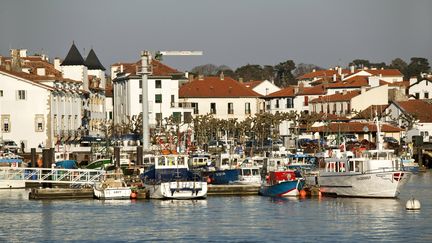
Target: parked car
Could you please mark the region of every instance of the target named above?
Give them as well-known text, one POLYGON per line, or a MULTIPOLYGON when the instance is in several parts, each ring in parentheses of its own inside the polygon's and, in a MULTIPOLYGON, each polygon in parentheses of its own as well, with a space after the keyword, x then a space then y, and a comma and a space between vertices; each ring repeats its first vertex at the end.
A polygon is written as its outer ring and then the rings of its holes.
POLYGON ((4 151, 8 151, 14 153, 18 153, 20 151, 20 147, 14 142, 16 141, 10 140, 3 140, 2 144, 2 148, 4 151))

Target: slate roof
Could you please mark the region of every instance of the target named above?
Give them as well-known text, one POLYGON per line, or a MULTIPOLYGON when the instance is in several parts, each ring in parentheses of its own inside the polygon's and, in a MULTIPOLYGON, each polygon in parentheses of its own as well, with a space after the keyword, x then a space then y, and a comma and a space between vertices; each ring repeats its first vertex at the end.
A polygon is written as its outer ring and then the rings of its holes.
POLYGON ((254 91, 248 88, 239 82, 229 77, 224 77, 223 81, 219 76, 217 77, 203 77, 202 80, 198 78, 191 81, 187 83, 180 87, 179 92, 179 97, 182 98, 229 98, 252 97, 261 97, 261 95, 254 91))
POLYGON ((62 63, 61 62, 61 66, 66 66, 81 65, 85 65, 85 64, 84 60, 74 43, 73 43, 66 57, 62 63))
POLYGON ((101 70, 105 71, 106 70, 100 62, 93 49, 92 48, 86 58, 85 63, 85 67, 86 65, 89 70, 101 70))

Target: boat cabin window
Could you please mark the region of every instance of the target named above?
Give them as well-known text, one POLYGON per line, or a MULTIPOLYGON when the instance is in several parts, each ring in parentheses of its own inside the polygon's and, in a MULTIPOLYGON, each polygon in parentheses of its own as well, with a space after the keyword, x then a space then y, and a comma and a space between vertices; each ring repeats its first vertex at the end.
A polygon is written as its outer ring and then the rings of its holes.
POLYGON ((223 160, 222 158, 222 163, 220 164, 225 165, 230 165, 230 160, 228 158, 224 158, 223 160))
POLYGON ((250 176, 251 174, 251 170, 249 169, 243 169, 242 171, 242 175, 245 176, 250 176))
POLYGON ((158 160, 158 166, 164 166, 165 164, 165 162, 164 157, 159 157, 158 160))
POLYGON ((258 169, 252 169, 252 175, 255 175, 253 176, 258 175, 260 174, 258 169))
POLYGON ((349 171, 354 172, 354 161, 350 161, 348 162, 349 164, 349 171))
POLYGON ((355 161, 354 168, 355 166, 355 172, 362 172, 363 170, 363 165, 362 161, 355 161))
POLYGON ((178 165, 185 165, 185 161, 184 157, 178 157, 177 164, 178 165))

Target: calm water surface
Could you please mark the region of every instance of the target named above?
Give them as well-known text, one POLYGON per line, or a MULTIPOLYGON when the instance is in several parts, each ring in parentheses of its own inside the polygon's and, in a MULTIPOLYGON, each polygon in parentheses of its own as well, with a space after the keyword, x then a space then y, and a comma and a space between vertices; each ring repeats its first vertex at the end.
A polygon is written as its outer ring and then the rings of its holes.
POLYGON ((28 200, 28 190, 0 190, 0 242, 49 242, 72 241, 101 242, 132 241, 221 242, 315 242, 320 241, 328 242, 341 241, 350 242, 367 241, 432 242, 432 173, 429 171, 412 177, 398 199, 315 198, 297 199, 275 199, 257 196, 239 197, 210 197, 206 200, 192 201, 162 201, 154 200, 126 201, 72 200, 28 200), (422 203, 421 211, 405 211, 405 203, 412 195, 422 203))

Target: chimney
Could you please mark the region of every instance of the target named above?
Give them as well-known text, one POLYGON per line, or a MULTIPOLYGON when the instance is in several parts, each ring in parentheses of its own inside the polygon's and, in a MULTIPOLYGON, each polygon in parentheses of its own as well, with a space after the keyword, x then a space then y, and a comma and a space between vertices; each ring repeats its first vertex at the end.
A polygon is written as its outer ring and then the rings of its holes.
POLYGON ((354 73, 355 69, 355 67, 356 66, 352 65, 350 67, 350 73, 354 73))
POLYGON ((224 80, 224 75, 223 70, 220 74, 220 80, 224 80))
POLYGON ((123 64, 121 64, 120 67, 120 73, 123 73, 124 68, 123 70, 123 64))
POLYGON ((46 71, 45 68, 37 68, 36 72, 37 70, 37 75, 40 76, 45 76, 46 75, 46 71))
POLYGON ((313 69, 312 72, 316 72, 316 69, 313 69))
POLYGON ((194 79, 194 75, 193 74, 189 74, 188 77, 188 78, 190 82, 194 79))
POLYGON ((337 67, 338 75, 341 76, 342 74, 342 69, 339 65, 339 67, 337 67))
POLYGON ((341 80, 344 80, 345 76, 345 74, 341 74, 341 80))
POLYGON ((57 57, 55 58, 54 59, 54 68, 59 71, 61 71, 60 60, 61 59, 57 57))
POLYGON ((204 75, 200 74, 198 76, 198 80, 204 80, 204 75))
POLYGON ((347 90, 343 90, 342 93, 343 95, 347 95, 348 91, 347 90))
POLYGON ((240 84, 241 83, 243 83, 243 78, 241 76, 239 79, 240 84))
POLYGON ((294 88, 294 95, 298 94, 299 90, 299 87, 297 86, 295 87, 294 88))
POLYGON ((19 53, 20 57, 27 57, 27 49, 19 49, 19 53))
POLYGON ((10 71, 11 69, 11 65, 8 61, 6 64, 6 67, 5 67, 7 71, 10 71))
POLYGON ((334 83, 337 79, 336 78, 336 74, 335 75, 334 73, 333 78, 334 83))

